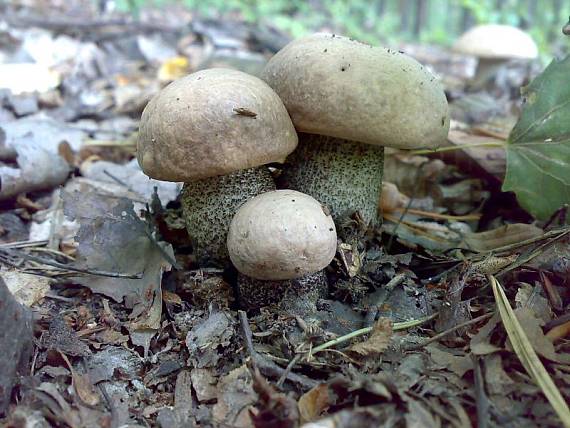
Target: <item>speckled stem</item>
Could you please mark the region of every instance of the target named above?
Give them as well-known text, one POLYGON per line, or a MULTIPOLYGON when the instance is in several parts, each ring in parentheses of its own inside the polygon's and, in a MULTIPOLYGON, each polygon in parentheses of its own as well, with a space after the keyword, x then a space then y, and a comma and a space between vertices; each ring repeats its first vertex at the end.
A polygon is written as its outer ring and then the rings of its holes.
POLYGON ((376 223, 378 202, 382 184, 384 151, 383 147, 365 144, 318 135, 299 133, 299 147, 288 157, 280 182, 280 186, 300 191, 312 196, 328 207, 339 229, 339 222, 358 210, 367 224, 376 223))
POLYGON ((271 281, 259 280, 251 278, 239 273, 238 278, 239 304, 243 309, 255 309, 272 304, 279 304, 282 309, 289 312, 293 312, 297 314, 307 314, 315 311, 315 304, 318 299, 326 296, 328 289, 328 284, 326 276, 323 270, 307 275, 297 279, 278 281, 271 281))
POLYGON ((226 241, 230 223, 237 209, 247 200, 263 192, 275 190, 275 184, 269 170, 264 166, 234 172, 228 175, 208 178, 185 183, 182 193, 181 199, 186 226, 192 241, 196 259, 200 266, 211 266, 226 267, 229 263, 226 241))

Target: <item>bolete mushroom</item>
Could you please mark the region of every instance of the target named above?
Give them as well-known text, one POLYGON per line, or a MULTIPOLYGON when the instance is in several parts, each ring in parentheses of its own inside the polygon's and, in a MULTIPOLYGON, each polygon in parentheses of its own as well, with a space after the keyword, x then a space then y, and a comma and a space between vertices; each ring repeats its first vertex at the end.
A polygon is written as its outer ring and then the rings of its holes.
POLYGON ((225 266, 227 262, 226 237, 231 219, 237 208, 246 200, 258 194, 275 188, 274 182, 265 164, 282 161, 297 146, 297 135, 285 107, 274 91, 262 80, 239 71, 227 69, 210 69, 197 72, 175 81, 166 87, 149 102, 142 114, 137 149, 137 159, 144 172, 153 179, 185 182, 181 198, 186 225, 199 263, 225 266))
POLYGON ((383 167, 383 145, 405 149, 421 147, 434 148, 444 142, 449 128, 449 114, 447 101, 441 85, 431 73, 415 60, 397 51, 368 45, 337 35, 320 33, 299 39, 288 44, 269 61, 261 76, 281 97, 299 134, 299 147, 288 159, 283 175, 284 186, 309 194, 328 206, 338 226, 340 219, 358 210, 367 224, 377 220, 377 203, 381 186, 383 167))
POLYGON ((261 194, 249 200, 240 207, 231 222, 227 240, 227 245, 230 258, 239 273, 238 278, 239 299, 242 306, 250 309, 280 301, 286 295, 289 303, 301 300, 302 304, 309 305, 317 300, 327 289, 327 283, 323 270, 332 260, 336 252, 337 240, 335 225, 327 209, 311 196, 292 190, 278 190, 261 194))
POLYGON ((518 28, 506 25, 490 24, 473 27, 462 35, 454 44, 453 50, 459 53, 476 57, 478 60, 476 71, 472 82, 472 86, 480 86, 486 82, 497 70, 501 66, 511 60, 517 59, 524 60, 530 60, 538 57, 538 49, 536 44, 530 35, 518 28))

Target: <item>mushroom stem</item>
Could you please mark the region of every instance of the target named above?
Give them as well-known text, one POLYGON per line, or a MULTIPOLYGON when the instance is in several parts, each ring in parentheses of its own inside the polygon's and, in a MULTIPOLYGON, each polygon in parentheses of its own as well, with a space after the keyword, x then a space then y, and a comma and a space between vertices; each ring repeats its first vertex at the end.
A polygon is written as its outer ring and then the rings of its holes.
POLYGON ((484 87, 487 82, 494 76, 501 67, 502 66, 509 62, 503 58, 479 58, 476 69, 475 75, 469 85, 473 89, 479 89, 484 87))
POLYGON ((264 166, 241 170, 223 176, 216 176, 185 183, 181 197, 184 218, 188 232, 191 238, 196 259, 200 266, 215 266, 226 267, 229 263, 229 257, 226 244, 227 234, 230 223, 235 213, 242 203, 255 196, 275 189, 275 184, 269 170, 264 166))
POLYGON ((315 304, 318 299, 326 296, 328 289, 328 282, 323 269, 314 273, 306 275, 300 278, 287 280, 258 280, 239 273, 237 281, 239 296, 239 303, 242 308, 249 309, 253 309, 272 304, 278 304, 285 311, 298 314, 308 314, 315 311, 315 304))
POLYGON ((381 191, 383 170, 384 148, 320 135, 299 133, 299 146, 287 159, 286 168, 280 178, 282 186, 311 195, 330 209, 338 230, 341 222, 358 210, 366 224, 377 224, 377 205, 381 191))

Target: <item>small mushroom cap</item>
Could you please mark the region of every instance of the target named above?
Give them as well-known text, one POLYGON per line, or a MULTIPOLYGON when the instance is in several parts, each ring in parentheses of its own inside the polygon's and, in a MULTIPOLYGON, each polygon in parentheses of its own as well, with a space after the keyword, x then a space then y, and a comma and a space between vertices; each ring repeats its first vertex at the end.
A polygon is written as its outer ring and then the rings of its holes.
POLYGON ((175 81, 159 92, 148 104, 142 114, 137 147, 137 159, 145 174, 158 180, 187 182, 197 179, 228 174, 235 171, 281 161, 298 146, 297 135, 287 111, 276 93, 264 82, 258 78, 239 71, 227 69, 208 69, 191 74, 175 81))
POLYGON ((269 61, 261 76, 279 95, 287 108, 298 131, 307 133, 318 134, 376 145, 387 146, 407 149, 420 147, 433 148, 445 142, 449 127, 449 110, 447 100, 440 82, 422 65, 410 57, 393 50, 367 45, 351 39, 331 34, 319 33, 290 42, 269 61))
POLYGON ((336 229, 330 213, 316 200, 310 196, 293 190, 277 190, 259 195, 249 200, 239 208, 231 223, 227 241, 230 258, 237 270, 243 274, 256 279, 265 280, 283 280, 299 278, 305 275, 317 272, 327 266, 335 255, 337 243, 336 229))
POLYGON ((528 34, 518 28, 506 25, 489 24, 477 26, 470 29, 459 38, 453 46, 453 50, 459 53, 465 54, 487 59, 535 59, 538 55, 538 49, 536 44, 528 34))

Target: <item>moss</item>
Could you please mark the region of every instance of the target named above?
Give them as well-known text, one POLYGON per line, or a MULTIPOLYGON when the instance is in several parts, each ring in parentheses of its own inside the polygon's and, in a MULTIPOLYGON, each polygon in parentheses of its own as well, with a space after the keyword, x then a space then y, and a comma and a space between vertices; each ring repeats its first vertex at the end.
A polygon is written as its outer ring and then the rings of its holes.
POLYGON ((264 192, 275 190, 275 184, 270 173, 265 166, 235 172, 228 175, 208 178, 185 183, 182 193, 181 199, 186 226, 192 241, 196 259, 200 266, 215 266, 226 267, 229 263, 229 257, 227 252, 226 241, 230 223, 236 211, 246 200, 264 192))
POLYGON ((328 289, 328 284, 325 273, 323 270, 307 275, 297 279, 278 281, 269 281, 253 279, 242 274, 238 274, 238 280, 239 302, 240 306, 245 309, 254 309, 273 304, 279 304, 282 309, 292 313, 301 314, 306 314, 315 311, 315 304, 318 299, 326 296, 328 289))
POLYGON ((384 151, 383 147, 364 144, 323 136, 311 134, 299 134, 299 146, 288 158, 282 175, 280 179, 280 186, 296 190, 311 195, 329 208, 338 228, 341 221, 356 211, 360 212, 366 224, 376 223, 378 201, 381 189, 384 151))

